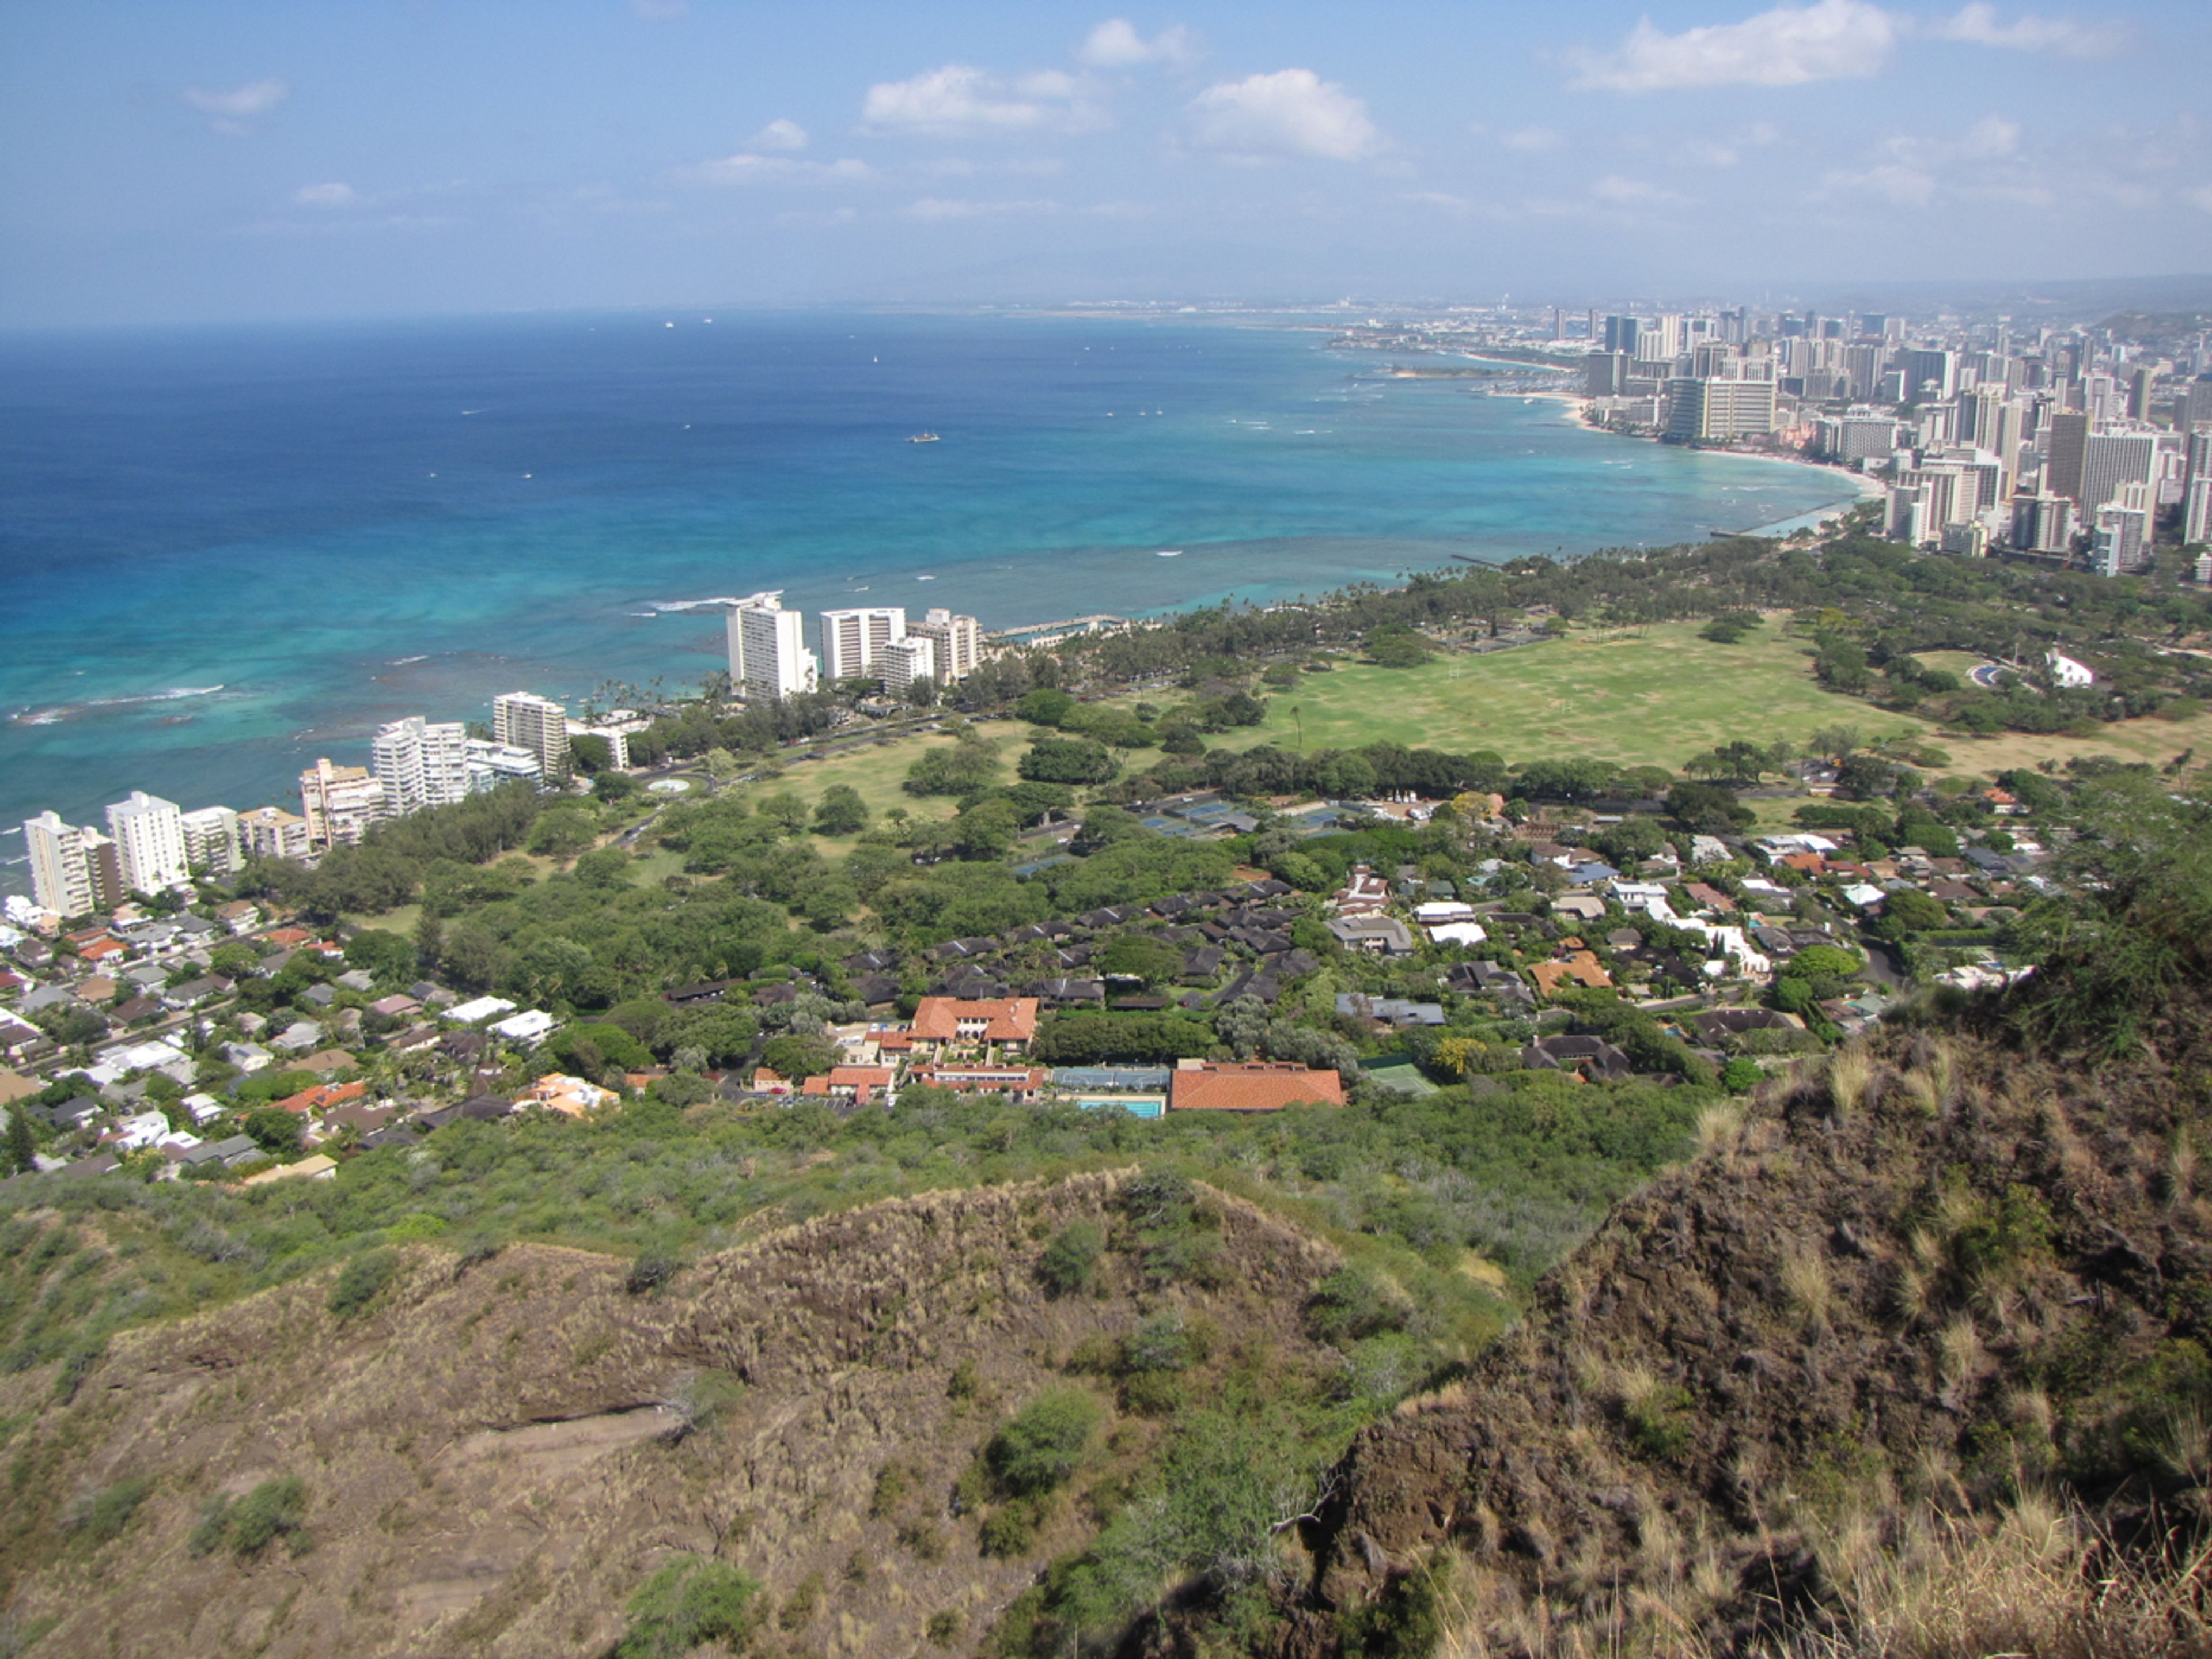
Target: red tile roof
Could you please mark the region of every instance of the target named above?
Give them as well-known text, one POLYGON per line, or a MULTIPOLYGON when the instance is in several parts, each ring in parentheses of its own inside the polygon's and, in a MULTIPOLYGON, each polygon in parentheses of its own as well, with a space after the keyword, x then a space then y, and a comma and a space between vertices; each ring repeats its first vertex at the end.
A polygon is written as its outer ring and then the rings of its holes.
POLYGON ((975 1039, 958 1030, 962 1022, 986 1022, 980 1039, 992 1042, 1029 1042, 1034 1038, 1040 1000, 1028 997, 972 1001, 945 997, 924 997, 919 1002, 911 1025, 912 1036, 918 1039, 948 1042, 975 1039))
POLYGON ((1176 1070, 1170 1076, 1169 1109, 1172 1110, 1208 1109, 1242 1112, 1275 1111, 1297 1103, 1345 1104, 1342 1081, 1339 1073, 1273 1062, 1208 1064, 1176 1070))
POLYGON ((365 1083, 356 1082, 340 1085, 314 1085, 295 1095, 272 1103, 276 1106, 297 1115, 322 1110, 364 1096, 367 1091, 365 1083))

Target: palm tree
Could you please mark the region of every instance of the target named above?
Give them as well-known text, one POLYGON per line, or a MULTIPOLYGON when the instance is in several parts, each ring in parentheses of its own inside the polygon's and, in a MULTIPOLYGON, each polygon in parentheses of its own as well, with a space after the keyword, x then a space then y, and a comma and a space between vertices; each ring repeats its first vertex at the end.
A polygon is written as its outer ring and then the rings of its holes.
POLYGON ((1303 743, 1302 705, 1293 704, 1290 709, 1297 727, 1298 751, 1302 753, 1303 743))

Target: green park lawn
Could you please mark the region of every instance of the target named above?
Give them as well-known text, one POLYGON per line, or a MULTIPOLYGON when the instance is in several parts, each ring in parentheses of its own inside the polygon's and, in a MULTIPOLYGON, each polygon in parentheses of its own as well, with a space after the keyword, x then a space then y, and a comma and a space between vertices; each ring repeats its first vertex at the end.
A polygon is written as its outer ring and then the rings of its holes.
POLYGON ((1272 696, 1264 725, 1212 740, 1238 747, 1264 740, 1288 748, 1349 748, 1382 739, 1458 752, 1492 750, 1514 763, 1541 758, 1586 757, 1679 768, 1690 756, 1732 740, 1804 739, 1820 726, 1849 722, 1875 736, 1917 735, 1931 730, 1923 720, 1872 710, 1863 702, 1826 691, 1812 678, 1807 642, 1782 637, 1778 622, 1771 622, 1738 645, 1720 645, 1698 638, 1697 623, 1576 632, 1560 639, 1487 654, 1441 656, 1416 669, 1392 670, 1345 661, 1272 696))

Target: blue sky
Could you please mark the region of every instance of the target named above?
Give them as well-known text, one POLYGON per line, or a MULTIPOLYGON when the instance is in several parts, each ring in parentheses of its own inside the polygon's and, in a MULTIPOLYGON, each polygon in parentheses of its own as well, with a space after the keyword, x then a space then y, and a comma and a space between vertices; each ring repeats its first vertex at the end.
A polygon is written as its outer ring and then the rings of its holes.
POLYGON ((634 305, 1358 295, 1597 301, 1642 295, 1778 293, 1820 282, 2104 276, 2212 270, 2212 11, 2200 0, 2036 11, 1981 3, 1913 9, 1840 0, 1757 9, 1755 0, 1607 5, 1211 3, 1143 12, 1034 3, 739 5, 716 0, 593 0, 101 3, 0 8, 0 325, 421 313, 634 305))

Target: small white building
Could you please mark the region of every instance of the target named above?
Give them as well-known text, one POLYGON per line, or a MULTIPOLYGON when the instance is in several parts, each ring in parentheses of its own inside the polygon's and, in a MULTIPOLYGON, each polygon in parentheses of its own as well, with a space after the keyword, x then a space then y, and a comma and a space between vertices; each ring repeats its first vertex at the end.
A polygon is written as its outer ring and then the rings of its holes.
POLYGON ((445 1018, 464 1024, 474 1024, 515 1012, 517 1006, 510 1000, 491 996, 483 996, 456 1006, 446 1011, 445 1018))
POLYGON ((2053 650, 2046 655, 2045 662, 2053 682, 2063 689, 2082 689, 2094 684, 2095 676, 2083 665, 2053 650))
POLYGON ((492 1025, 489 1029, 494 1034, 507 1041, 526 1043, 536 1043, 559 1026, 561 1021, 544 1011, 532 1010, 515 1014, 492 1025))

